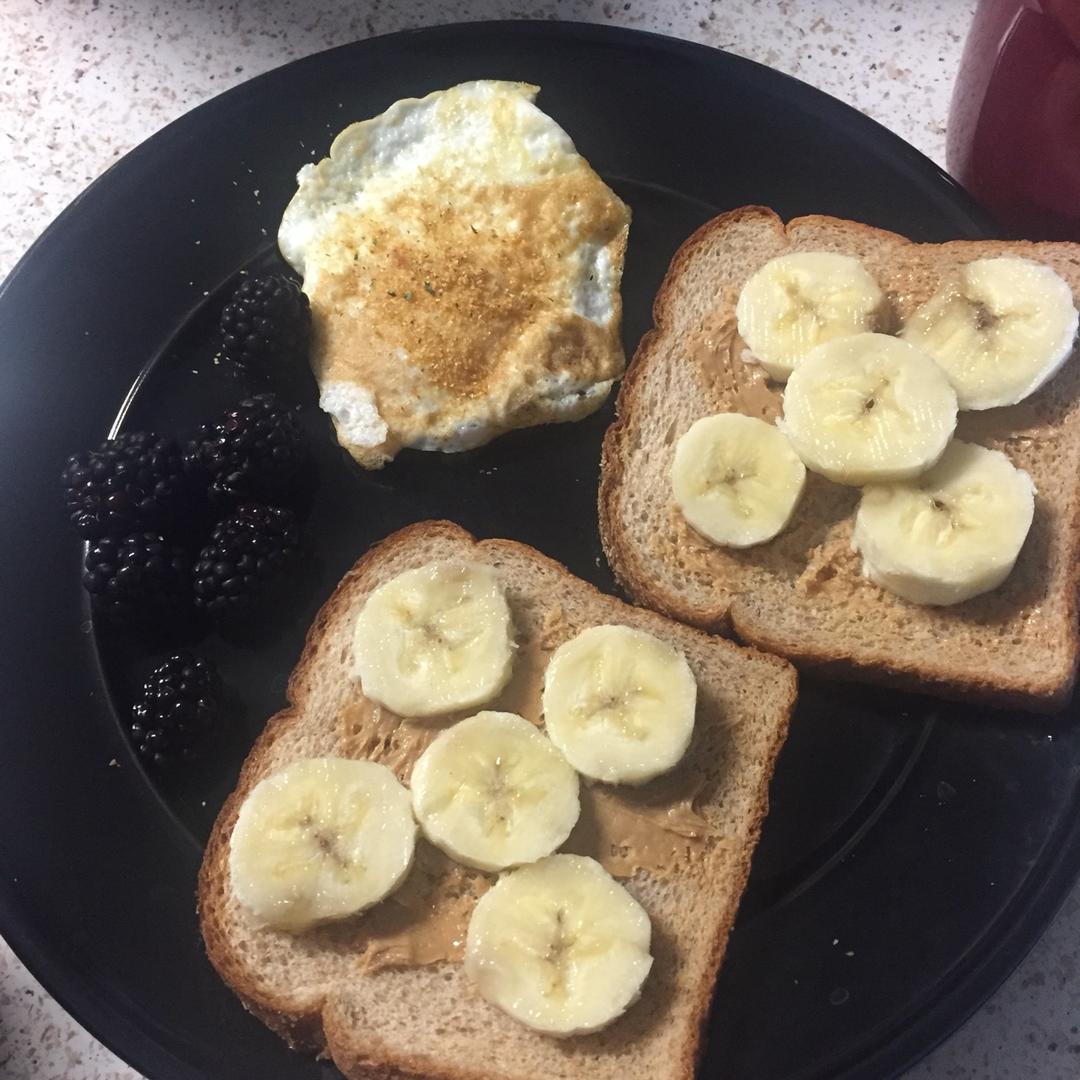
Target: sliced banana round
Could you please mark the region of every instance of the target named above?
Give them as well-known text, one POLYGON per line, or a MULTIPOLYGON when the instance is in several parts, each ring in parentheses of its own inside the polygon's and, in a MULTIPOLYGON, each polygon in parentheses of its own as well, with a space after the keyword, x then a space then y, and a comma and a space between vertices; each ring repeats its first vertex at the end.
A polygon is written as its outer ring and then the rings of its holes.
POLYGON ((1047 382, 1071 356, 1080 319, 1069 284, 1047 265, 1011 255, 970 261, 909 318, 900 335, 929 353, 945 371, 956 390, 961 410, 981 410, 1018 403, 1047 382))
POLYGON ((684 656, 671 645, 644 631, 619 624, 590 627, 556 649, 546 669, 542 700, 545 726, 550 738, 574 768, 588 777, 611 783, 641 784, 675 767, 686 751, 693 731, 697 690, 695 679, 684 656))
POLYGON ((757 270, 744 285, 736 305, 737 330, 756 359, 774 379, 784 382, 806 354, 817 345, 836 338, 872 330, 883 298, 882 290, 856 258, 831 252, 799 252, 776 257, 757 270))
POLYGON ((998 587, 1011 572, 1033 521, 1035 489, 1029 474, 1016 468, 1003 453, 957 440, 952 442, 937 465, 914 481, 865 488, 856 516, 852 545, 862 555, 864 574, 882 587, 914 603, 939 606, 958 603, 998 587))
POLYGON ((769 541, 786 527, 800 499, 807 470, 783 433, 763 420, 735 413, 729 413, 699 418, 678 441, 670 474, 675 500, 686 520, 695 530, 716 544, 741 548, 769 541))
POLYGON ((466 937, 465 968, 482 996, 514 1019, 542 1033, 562 1037, 597 1031, 623 1014, 638 997, 652 964, 650 919, 643 907, 595 859, 560 853, 507 874, 476 903, 466 937))
POLYGON ((375 762, 337 758, 319 758, 296 761, 263 778, 243 801, 231 836, 229 857, 230 881, 235 896, 260 922, 295 933, 320 922, 338 919, 361 912, 391 893, 403 881, 413 858, 416 830, 409 793, 388 768, 375 762))
POLYGON ((566 841, 580 813, 578 776, 559 751, 535 725, 514 713, 482 712, 443 731, 417 759, 411 777, 413 811, 427 839, 459 862, 486 871, 497 871, 548 856, 566 841))
POLYGON ((354 626, 354 667, 367 697, 406 717, 423 717, 476 707, 490 700, 504 688, 511 675, 514 652, 511 614, 500 582, 489 566, 465 562, 437 562, 400 574, 371 592, 354 626))
POLYGON ((956 427, 957 396, 941 368, 922 350, 890 336, 870 333, 834 340, 818 347, 802 361, 785 388, 783 416, 778 424, 808 468, 838 483, 856 485, 910 478, 928 469, 940 458, 956 427))

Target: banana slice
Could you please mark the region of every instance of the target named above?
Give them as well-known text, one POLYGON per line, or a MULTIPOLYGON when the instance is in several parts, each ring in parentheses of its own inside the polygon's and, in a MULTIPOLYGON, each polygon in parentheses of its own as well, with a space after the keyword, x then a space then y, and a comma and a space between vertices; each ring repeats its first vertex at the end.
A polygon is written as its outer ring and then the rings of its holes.
POLYGON ((479 706, 497 695, 510 679, 514 651, 511 614, 500 582, 488 567, 472 563, 441 562, 404 572, 372 592, 357 619, 354 636, 354 667, 367 697, 406 717, 425 717, 479 706))
POLYGON ((321 922, 338 919, 363 911, 395 890, 407 873, 413 857, 416 830, 409 794, 388 768, 375 762, 335 758, 297 760, 260 781, 243 802, 231 837, 229 860, 231 884, 236 897, 257 919, 276 928, 296 932, 321 922))
POLYGON ((685 657, 674 647, 646 632, 621 625, 605 625, 588 628, 555 650, 546 670, 542 701, 545 727, 551 739, 574 768, 586 776, 606 782, 640 784, 674 767, 686 751, 693 731, 697 686, 685 657))
POLYGON ((810 349, 826 341, 874 329, 883 297, 882 291, 858 260, 849 256, 826 252, 801 252, 775 257, 753 274, 744 285, 736 305, 737 330, 754 356, 772 378, 784 382, 810 349))
POLYGON ((630 894, 592 858, 559 853, 507 874, 478 901, 468 927, 464 965, 482 996, 514 1019, 544 1034, 563 1037, 598 1031, 624 1013, 637 998, 653 962, 650 954, 651 928, 648 914, 630 894))
POLYGON ((699 418, 678 441, 670 474, 676 502, 692 528, 716 544, 741 548, 768 541, 777 535, 789 522, 803 490, 807 470, 782 431, 760 419, 732 413, 699 418))
POLYGON ((914 603, 939 606, 958 603, 998 587, 1011 572, 1033 520, 1035 490, 1029 474, 1016 468, 1002 452, 955 440, 934 468, 913 481, 883 486, 870 486, 864 491, 856 516, 852 547, 862 554, 864 573, 878 585, 914 603))
POLYGON ((963 266, 956 278, 940 288, 907 322, 900 336, 928 352, 945 371, 956 390, 961 410, 981 410, 1018 403, 1047 382, 1061 367, 1072 352, 1080 319, 1069 284, 1048 266, 1027 259, 1005 256, 976 260, 963 266))
POLYGON ((567 839, 580 813, 578 777, 557 748, 532 724, 514 713, 482 712, 440 733, 415 763, 411 777, 413 811, 426 838, 457 861, 487 872, 535 861, 553 852, 567 839))
POLYGON ((931 467, 941 456, 956 427, 957 397, 945 374, 928 355, 910 344, 882 334, 861 334, 823 344, 806 357, 793 374, 785 390, 783 416, 778 424, 808 468, 842 484, 857 485, 911 478, 931 467))

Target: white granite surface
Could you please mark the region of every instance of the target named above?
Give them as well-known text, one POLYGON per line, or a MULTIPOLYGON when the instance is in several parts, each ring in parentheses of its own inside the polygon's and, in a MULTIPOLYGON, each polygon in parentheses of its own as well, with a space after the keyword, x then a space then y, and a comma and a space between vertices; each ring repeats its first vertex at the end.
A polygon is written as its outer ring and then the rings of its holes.
MULTIPOLYGON (((4 0, 0 5, 0 201, 0 275, 6 273, 37 234, 96 175, 159 127, 227 87, 294 58, 363 37, 410 27, 484 18, 555 17, 638 27, 705 42, 772 65, 842 98, 887 125, 941 163, 949 94, 975 0, 628 0, 599 0, 399 3, 392 0, 292 3, 281 0, 192 0, 180 3, 96 0, 4 0)), ((1080 1075, 1080 889, 1022 966, 970 1022, 909 1074, 907 1080, 998 1080, 1005 1077, 1072 1080, 1080 1075)), ((138 1077, 68 1017, 0 941, 0 1076, 12 1080, 134 1080, 138 1077)))

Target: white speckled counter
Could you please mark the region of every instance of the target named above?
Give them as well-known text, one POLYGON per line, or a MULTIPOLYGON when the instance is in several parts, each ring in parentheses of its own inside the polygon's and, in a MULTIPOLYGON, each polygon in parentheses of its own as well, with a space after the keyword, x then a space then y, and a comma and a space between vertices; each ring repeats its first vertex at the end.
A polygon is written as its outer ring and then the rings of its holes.
MULTIPOLYGON (((0 236, 0 276, 6 273, 38 233, 95 176, 155 130, 207 98, 247 78, 300 56, 367 36, 410 27, 476 19, 518 17, 561 18, 631 26, 692 39, 748 56, 808 81, 876 118, 941 163, 949 95, 974 0, 661 0, 569 0, 563 3, 434 0, 422 5, 385 0, 293 3, 282 0, 190 0, 183 4, 97 0, 5 0, 0 7, 0 139, 0 197, 6 213, 0 236)), ((1080 1074, 1080 896, 1078 889, 1020 969, 965 1027, 908 1074, 908 1080, 996 1080, 1007 1077, 1071 1080, 1080 1074)), ((136 1075, 67 1016, 0 941, 0 1076, 14 1080, 135 1080, 136 1075)))

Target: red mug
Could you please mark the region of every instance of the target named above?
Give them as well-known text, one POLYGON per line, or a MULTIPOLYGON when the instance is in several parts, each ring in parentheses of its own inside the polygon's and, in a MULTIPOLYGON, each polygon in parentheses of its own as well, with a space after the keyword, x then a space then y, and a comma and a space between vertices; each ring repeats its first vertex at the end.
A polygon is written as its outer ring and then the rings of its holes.
POLYGON ((1010 233, 1032 239, 1063 239, 1080 241, 1080 0, 981 0, 965 46, 951 106, 947 135, 947 164, 950 171, 1010 233))

